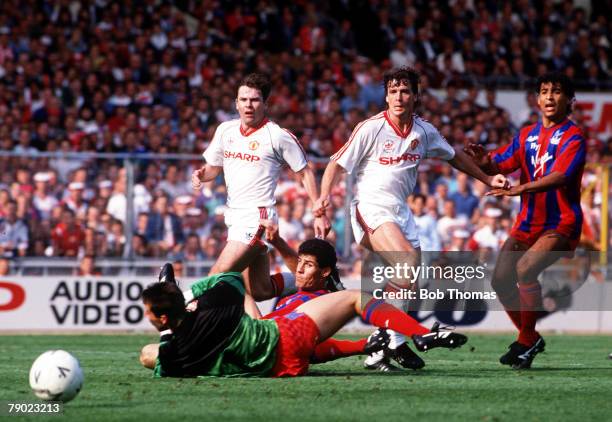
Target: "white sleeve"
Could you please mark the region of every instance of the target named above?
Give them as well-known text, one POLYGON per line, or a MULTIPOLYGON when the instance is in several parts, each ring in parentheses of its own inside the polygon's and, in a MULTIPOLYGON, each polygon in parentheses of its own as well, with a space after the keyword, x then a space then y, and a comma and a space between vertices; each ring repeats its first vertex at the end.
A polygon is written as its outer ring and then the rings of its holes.
POLYGON ((362 122, 355 127, 349 139, 330 159, 335 161, 349 174, 351 174, 353 170, 361 161, 366 153, 371 140, 369 135, 370 131, 363 127, 366 122, 362 122))
POLYGON ((212 140, 206 151, 202 154, 207 164, 214 166, 223 167, 223 146, 222 135, 225 130, 225 125, 221 124, 217 127, 212 140))
POLYGON ((289 131, 283 128, 279 128, 277 137, 278 147, 277 151, 279 151, 283 162, 287 164, 293 172, 299 172, 307 166, 307 160, 305 152, 302 146, 296 137, 289 131))
POLYGON ((426 158, 439 158, 447 161, 453 159, 455 155, 455 151, 445 138, 440 134, 436 128, 431 125, 430 124, 426 133, 427 145, 426 158))

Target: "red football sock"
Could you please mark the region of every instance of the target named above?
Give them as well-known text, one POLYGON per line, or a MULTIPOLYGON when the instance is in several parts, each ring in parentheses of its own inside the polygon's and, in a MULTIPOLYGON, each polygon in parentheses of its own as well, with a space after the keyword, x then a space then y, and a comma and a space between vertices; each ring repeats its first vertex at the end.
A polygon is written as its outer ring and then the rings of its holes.
POLYGON ((399 310, 395 307, 382 300, 372 298, 365 306, 361 315, 364 321, 381 328, 389 328, 407 336, 411 336, 415 334, 422 335, 430 332, 430 330, 420 324, 414 319, 407 314, 399 310))
POLYGON ((343 340, 339 340, 332 338, 330 338, 317 345, 311 358, 311 362, 316 363, 321 363, 345 357, 362 354, 364 353, 364 348, 367 342, 367 339, 363 339, 355 341, 343 340))
POLYGON ((540 284, 537 281, 532 283, 519 283, 519 291, 521 306, 520 316, 521 320, 521 326, 518 338, 518 342, 527 346, 533 345, 539 339, 539 333, 535 330, 536 322, 540 315, 542 307, 542 292, 540 284))
POLYGON ((512 322, 519 331, 521 330, 521 311, 517 310, 505 309, 506 312, 512 322))

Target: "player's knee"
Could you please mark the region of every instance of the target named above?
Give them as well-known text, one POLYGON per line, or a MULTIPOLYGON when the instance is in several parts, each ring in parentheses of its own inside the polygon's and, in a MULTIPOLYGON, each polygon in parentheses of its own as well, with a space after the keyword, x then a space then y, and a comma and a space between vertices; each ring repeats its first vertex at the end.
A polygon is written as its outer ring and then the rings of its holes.
POLYGON ((531 264, 529 260, 521 258, 517 261, 516 268, 517 280, 519 283, 529 281, 532 277, 532 273, 531 264))
POLYGON ((368 301, 372 299, 371 295, 362 291, 358 289, 347 289, 333 294, 341 294, 345 296, 347 302, 351 303, 357 315, 361 313, 362 306, 364 306, 368 301))
POLYGON ((499 293, 504 291, 504 290, 509 288, 507 282, 501 277, 496 274, 495 273, 491 281, 491 286, 495 292, 499 293))

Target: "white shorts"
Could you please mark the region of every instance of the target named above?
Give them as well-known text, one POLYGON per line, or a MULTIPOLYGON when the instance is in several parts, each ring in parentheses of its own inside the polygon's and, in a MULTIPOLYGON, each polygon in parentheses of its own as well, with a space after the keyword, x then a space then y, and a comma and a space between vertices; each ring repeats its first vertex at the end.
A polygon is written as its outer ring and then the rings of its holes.
POLYGON ((407 206, 397 206, 393 207, 370 204, 353 202, 351 205, 351 223, 355 240, 360 244, 366 232, 371 233, 384 223, 389 222, 397 224, 405 237, 415 249, 420 247, 418 232, 417 226, 412 213, 407 206))
POLYGON ((271 220, 274 224, 278 224, 278 217, 275 207, 255 207, 253 208, 227 208, 225 214, 225 223, 228 228, 228 240, 241 242, 251 246, 262 245, 271 248, 265 239, 265 228, 260 223, 260 219, 271 220))

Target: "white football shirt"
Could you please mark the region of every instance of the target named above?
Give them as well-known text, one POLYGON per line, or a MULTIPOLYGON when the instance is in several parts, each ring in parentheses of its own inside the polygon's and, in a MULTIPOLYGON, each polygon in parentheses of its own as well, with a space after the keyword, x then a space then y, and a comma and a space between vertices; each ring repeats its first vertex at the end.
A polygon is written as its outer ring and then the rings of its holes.
POLYGON ((227 205, 232 208, 271 207, 275 204, 274 192, 283 166, 288 165, 295 173, 306 167, 307 163, 305 152, 296 137, 287 130, 266 119, 257 128, 249 128, 246 132, 241 128, 240 119, 235 119, 220 124, 217 128, 210 145, 203 154, 204 159, 210 165, 223 167, 224 176, 227 188, 228 196, 227 205))
POLYGON ((454 156, 455 151, 435 128, 434 126, 415 115, 412 126, 403 133, 389 118, 386 111, 359 123, 346 143, 332 158, 350 174, 355 170, 357 178, 355 199, 362 203, 390 206, 405 205, 406 199, 413 191, 417 178, 417 169, 420 162, 427 158, 439 158, 450 161, 454 156))

